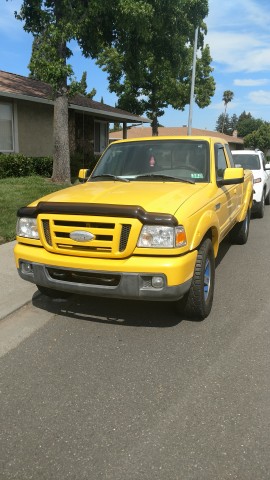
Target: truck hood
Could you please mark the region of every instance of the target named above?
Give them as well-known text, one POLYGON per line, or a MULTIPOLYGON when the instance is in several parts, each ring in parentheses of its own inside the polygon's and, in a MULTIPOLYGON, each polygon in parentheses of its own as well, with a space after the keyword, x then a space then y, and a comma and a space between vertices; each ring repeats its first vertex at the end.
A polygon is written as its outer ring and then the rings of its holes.
POLYGON ((47 202, 80 203, 108 204, 113 205, 135 205, 143 207, 146 211, 151 212, 169 213, 174 214, 184 202, 197 194, 206 187, 206 184, 192 184, 177 182, 171 182, 143 181, 137 182, 102 181, 98 182, 88 182, 82 185, 73 186, 66 189, 55 192, 40 199, 29 206, 36 206, 40 201, 47 202))

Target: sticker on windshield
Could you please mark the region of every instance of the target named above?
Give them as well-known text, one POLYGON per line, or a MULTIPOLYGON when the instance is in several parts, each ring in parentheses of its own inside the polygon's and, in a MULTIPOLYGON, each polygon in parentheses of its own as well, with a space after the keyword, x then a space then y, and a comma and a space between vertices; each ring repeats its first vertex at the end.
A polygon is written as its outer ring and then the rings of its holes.
POLYGON ((191 178, 196 179, 203 178, 203 173, 191 173, 191 178))

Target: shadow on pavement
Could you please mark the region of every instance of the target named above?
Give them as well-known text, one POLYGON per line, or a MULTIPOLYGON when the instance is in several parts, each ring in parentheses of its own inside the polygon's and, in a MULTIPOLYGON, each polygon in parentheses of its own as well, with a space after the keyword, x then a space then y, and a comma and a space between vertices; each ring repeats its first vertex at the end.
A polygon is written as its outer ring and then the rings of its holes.
POLYGON ((123 300, 77 295, 72 295, 67 299, 51 299, 39 293, 35 293, 31 301, 35 307, 45 310, 54 314, 81 320, 103 323, 107 323, 125 326, 164 328, 169 328, 178 324, 186 318, 177 312, 173 302, 158 302, 123 300))

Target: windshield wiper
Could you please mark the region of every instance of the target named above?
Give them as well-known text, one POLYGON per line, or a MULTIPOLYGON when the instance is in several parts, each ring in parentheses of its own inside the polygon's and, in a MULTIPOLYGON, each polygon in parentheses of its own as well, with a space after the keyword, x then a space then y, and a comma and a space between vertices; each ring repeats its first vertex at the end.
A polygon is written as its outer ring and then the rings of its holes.
POLYGON ((167 175, 157 174, 143 174, 135 177, 133 180, 142 179, 148 179, 148 178, 168 180, 173 181, 177 181, 186 183, 195 184, 195 181, 193 180, 182 178, 167 175))
POLYGON ((117 176, 110 174, 105 174, 101 175, 97 175, 90 177, 90 180, 100 179, 105 178, 114 180, 119 181, 125 182, 129 182, 130 180, 126 178, 117 176))

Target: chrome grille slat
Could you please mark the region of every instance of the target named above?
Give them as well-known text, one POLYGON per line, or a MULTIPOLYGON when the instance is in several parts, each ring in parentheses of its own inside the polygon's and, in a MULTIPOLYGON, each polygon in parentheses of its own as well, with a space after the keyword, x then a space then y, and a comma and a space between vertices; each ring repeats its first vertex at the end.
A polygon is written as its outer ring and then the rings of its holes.
POLYGON ((99 255, 122 258, 128 246, 132 223, 124 223, 122 219, 110 219, 106 220, 89 218, 80 220, 71 216, 66 216, 66 218, 60 217, 56 215, 49 215, 43 214, 41 220, 41 224, 43 231, 43 239, 44 245, 49 251, 53 251, 69 255, 83 255, 83 253, 95 256, 99 255), (83 244, 70 238, 70 233, 76 230, 82 230, 91 233, 95 237, 83 244))

